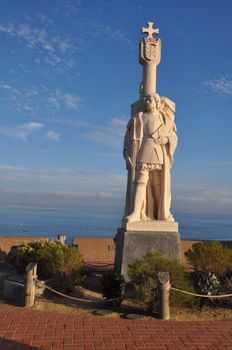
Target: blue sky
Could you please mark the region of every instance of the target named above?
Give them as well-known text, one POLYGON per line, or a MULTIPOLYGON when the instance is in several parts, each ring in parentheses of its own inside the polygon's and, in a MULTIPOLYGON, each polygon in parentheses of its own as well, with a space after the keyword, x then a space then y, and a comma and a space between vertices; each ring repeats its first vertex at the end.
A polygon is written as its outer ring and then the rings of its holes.
POLYGON ((139 86, 142 76, 142 69, 138 62, 138 45, 141 37, 140 28, 152 20, 160 30, 162 45, 161 62, 157 70, 157 93, 176 101, 176 121, 179 139, 172 175, 173 211, 231 212, 232 208, 232 111, 232 48, 231 44, 232 26, 231 18, 232 4, 230 0, 215 1, 209 0, 169 0, 155 1, 91 0, 87 1, 71 0, 20 0, 1 0, 0 43, 1 48, 0 71, 0 206, 8 205, 75 208, 88 207, 92 210, 123 211, 126 180, 126 172, 122 152, 122 144, 126 124, 130 115, 130 105, 138 99, 139 86))

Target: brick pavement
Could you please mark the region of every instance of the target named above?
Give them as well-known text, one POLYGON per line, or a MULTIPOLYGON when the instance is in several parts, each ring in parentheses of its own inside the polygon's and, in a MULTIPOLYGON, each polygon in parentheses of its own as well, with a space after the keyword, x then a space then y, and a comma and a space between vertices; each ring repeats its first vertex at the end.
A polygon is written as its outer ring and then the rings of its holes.
POLYGON ((35 310, 22 308, 3 304, 0 307, 0 350, 35 350, 39 349, 56 350, 132 350, 136 349, 177 350, 183 350, 187 349, 196 350, 205 350, 232 349, 232 321, 202 321, 190 322, 147 320, 125 320, 117 318, 110 318, 90 316, 82 316, 74 314, 65 314, 50 312, 43 312, 35 310))

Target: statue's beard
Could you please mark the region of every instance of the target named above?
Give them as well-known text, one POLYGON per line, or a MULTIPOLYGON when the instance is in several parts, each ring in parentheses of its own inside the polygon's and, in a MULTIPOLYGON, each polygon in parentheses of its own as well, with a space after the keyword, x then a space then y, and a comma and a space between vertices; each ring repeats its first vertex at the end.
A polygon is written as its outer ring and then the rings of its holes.
POLYGON ((156 107, 147 107, 147 112, 154 112, 155 108, 156 107))

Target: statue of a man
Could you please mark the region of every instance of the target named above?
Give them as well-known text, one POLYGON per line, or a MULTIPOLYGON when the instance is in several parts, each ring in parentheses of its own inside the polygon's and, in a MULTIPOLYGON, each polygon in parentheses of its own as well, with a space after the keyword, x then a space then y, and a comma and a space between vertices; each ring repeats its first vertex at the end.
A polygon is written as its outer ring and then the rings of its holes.
MULTIPOLYGON (((125 218, 129 222, 148 220, 159 220, 174 221, 173 217, 170 212, 171 197, 170 180, 170 170, 173 163, 173 156, 177 143, 176 129, 174 121, 174 113, 170 113, 170 109, 167 104, 172 102, 166 98, 161 99, 158 94, 145 96, 145 111, 138 114, 134 119, 133 133, 137 135, 137 152, 135 164, 134 164, 127 149, 124 149, 124 153, 128 167, 135 167, 134 193, 131 205, 133 211, 125 218)), ((129 140, 127 133, 125 139, 129 140)))

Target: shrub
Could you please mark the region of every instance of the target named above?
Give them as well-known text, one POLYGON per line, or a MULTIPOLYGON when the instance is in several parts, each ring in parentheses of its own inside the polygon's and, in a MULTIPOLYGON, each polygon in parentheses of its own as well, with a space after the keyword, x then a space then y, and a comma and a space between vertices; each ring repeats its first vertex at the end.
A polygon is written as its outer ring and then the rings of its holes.
POLYGON ((54 272, 55 282, 56 287, 61 291, 66 292, 72 291, 76 284, 81 284, 81 279, 83 267, 83 257, 80 253, 77 247, 69 247, 65 245, 63 250, 63 254, 61 254, 59 264, 55 268, 54 272))
MULTIPOLYGON (((232 294, 232 271, 225 276, 222 277, 220 282, 221 282, 220 288, 219 289, 219 293, 222 294, 232 294)), ((232 304, 232 299, 230 296, 229 298, 227 298, 219 299, 219 302, 224 305, 229 305, 231 308, 232 304)))
POLYGON ((83 265, 83 258, 77 247, 70 247, 54 240, 45 240, 44 240, 25 243, 18 248, 18 263, 21 270, 24 270, 26 266, 29 262, 37 262, 37 274, 40 279, 54 278, 56 287, 61 291, 66 292, 73 289, 74 285, 79 282, 83 265))
POLYGON ((210 272, 198 271, 193 273, 193 280, 195 289, 197 292, 197 293, 205 295, 213 295, 218 294, 218 293, 220 286, 220 282, 216 275, 210 272))
POLYGON ((123 299, 123 295, 125 291, 125 281, 123 276, 122 275, 111 270, 104 274, 102 280, 101 279, 102 287, 102 292, 103 296, 107 299, 110 299, 121 298, 111 303, 113 303, 119 305, 123 299))
POLYGON ((198 242, 193 244, 192 248, 188 250, 185 254, 190 264, 194 271, 200 271, 209 272, 218 275, 226 274, 228 272, 232 270, 232 249, 227 248, 223 246, 220 242, 214 241, 205 241, 203 242, 198 242))
MULTIPOLYGON (((189 281, 189 275, 184 265, 178 260, 170 260, 162 256, 157 252, 149 253, 140 259, 138 259, 129 265, 129 277, 131 282, 138 294, 138 296, 147 311, 154 312, 158 303, 157 295, 158 289, 158 284, 157 280, 158 276, 158 272, 165 271, 170 272, 170 282, 173 287, 187 291, 194 291, 189 281)), ((170 301, 172 306, 186 306, 195 302, 195 299, 175 291, 171 291, 170 301)))
POLYGON ((37 271, 38 277, 44 279, 52 277, 55 271, 55 267, 58 265, 60 257, 63 251, 63 246, 60 242, 53 240, 49 240, 43 239, 43 240, 24 243, 18 247, 18 265, 19 269, 23 272, 27 264, 31 262, 37 262, 37 271))
MULTIPOLYGON (((227 248, 217 241, 206 241, 195 243, 192 247, 192 249, 188 250, 185 254, 193 270, 192 274, 192 280, 197 293, 213 295, 218 294, 227 294, 232 292, 232 249, 227 248)), ((227 299, 207 299, 203 298, 200 302, 201 306, 206 304, 213 305, 219 304, 224 305, 232 302, 227 299)))

